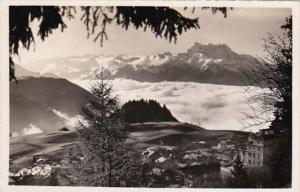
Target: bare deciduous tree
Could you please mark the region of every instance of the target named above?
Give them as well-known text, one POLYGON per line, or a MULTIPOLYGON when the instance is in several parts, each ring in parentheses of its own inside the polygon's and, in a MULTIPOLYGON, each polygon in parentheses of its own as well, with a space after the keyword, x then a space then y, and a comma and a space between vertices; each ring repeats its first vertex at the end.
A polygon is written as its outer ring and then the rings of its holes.
POLYGON ((247 78, 252 81, 253 85, 260 86, 261 90, 253 92, 249 91, 251 101, 262 101, 263 103, 261 110, 253 109, 256 113, 250 117, 254 121, 250 126, 262 125, 266 123, 270 124, 270 128, 274 130, 277 134, 278 141, 273 143, 273 148, 274 148, 271 160, 272 182, 275 187, 283 187, 291 185, 291 170, 292 148, 292 60, 293 48, 292 37, 292 16, 286 18, 285 24, 281 26, 282 34, 276 37, 271 34, 264 40, 264 44, 266 53, 266 57, 261 59, 261 63, 255 66, 246 73, 247 78), (261 113, 273 113, 273 118, 261 118, 261 113))

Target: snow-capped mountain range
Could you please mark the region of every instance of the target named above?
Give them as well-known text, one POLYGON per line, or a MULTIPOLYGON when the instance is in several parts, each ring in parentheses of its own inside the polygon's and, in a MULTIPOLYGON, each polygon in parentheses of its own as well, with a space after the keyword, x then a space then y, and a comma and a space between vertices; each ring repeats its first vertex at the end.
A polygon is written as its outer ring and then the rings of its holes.
POLYGON ((114 78, 123 78, 146 82, 175 81, 186 81, 208 83, 234 85, 242 85, 246 82, 242 72, 252 66, 258 63, 258 59, 249 55, 244 55, 234 52, 231 48, 224 44, 215 45, 211 44, 205 45, 197 42, 185 52, 174 55, 169 52, 154 55, 142 56, 126 56, 122 55, 116 56, 90 55, 48 59, 29 64, 25 67, 29 70, 43 74, 50 74, 71 80, 93 80, 102 68, 114 78))

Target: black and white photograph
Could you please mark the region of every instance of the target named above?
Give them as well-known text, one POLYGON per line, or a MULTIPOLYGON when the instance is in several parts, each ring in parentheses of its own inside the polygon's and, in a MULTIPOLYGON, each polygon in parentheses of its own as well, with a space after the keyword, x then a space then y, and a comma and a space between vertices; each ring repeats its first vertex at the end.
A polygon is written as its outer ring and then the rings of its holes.
POLYGON ((8 143, 7 165, 8 175, 4 174, 7 187, 26 186, 99 187, 146 188, 211 188, 240 189, 259 188, 292 189, 295 183, 293 164, 294 137, 297 114, 293 110, 296 100, 293 74, 296 66, 294 49, 295 12, 292 5, 272 6, 245 6, 216 4, 207 6, 196 4, 140 4, 103 4, 99 3, 74 5, 67 4, 45 5, 39 3, 27 5, 17 4, 8 6, 8 39, 6 63, 9 100, 6 112, 1 107, 1 113, 9 113, 8 127, 4 127, 8 143))

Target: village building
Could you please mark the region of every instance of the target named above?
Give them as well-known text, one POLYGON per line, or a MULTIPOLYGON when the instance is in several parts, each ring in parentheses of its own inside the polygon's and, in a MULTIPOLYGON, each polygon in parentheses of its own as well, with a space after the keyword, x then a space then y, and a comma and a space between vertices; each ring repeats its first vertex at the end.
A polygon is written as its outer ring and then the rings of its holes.
POLYGON ((270 159, 272 152, 275 148, 277 139, 277 134, 271 129, 263 129, 256 133, 250 134, 246 143, 238 143, 232 144, 232 142, 227 140, 221 140, 216 146, 212 146, 211 149, 212 156, 216 158, 220 162, 222 166, 228 166, 233 163, 237 155, 239 155, 246 166, 251 167, 261 167, 270 165, 270 159))
POLYGON ((248 141, 246 144, 242 145, 236 149, 235 148, 236 154, 238 153, 244 163, 249 167, 257 167, 268 166, 270 163, 270 157, 275 145, 274 142, 276 142, 276 137, 273 130, 269 129, 264 129, 257 132, 259 133, 252 134, 249 136, 248 141))
POLYGON ((223 140, 219 141, 219 142, 217 146, 212 146, 211 149, 214 150, 218 151, 219 152, 223 152, 229 149, 231 149, 235 148, 235 145, 230 141, 232 140, 223 140))

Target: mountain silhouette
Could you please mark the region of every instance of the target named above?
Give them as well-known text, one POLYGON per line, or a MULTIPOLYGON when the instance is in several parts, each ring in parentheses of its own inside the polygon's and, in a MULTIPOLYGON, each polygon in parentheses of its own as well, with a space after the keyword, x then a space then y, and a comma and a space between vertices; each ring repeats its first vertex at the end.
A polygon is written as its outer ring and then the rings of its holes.
POLYGON ((54 111, 58 111, 69 117, 73 117, 79 114, 79 111, 82 105, 85 105, 90 94, 89 92, 78 86, 64 79, 38 77, 29 77, 18 80, 18 83, 10 82, 10 132, 21 132, 24 128, 30 124, 37 126, 43 131, 46 132, 56 131, 64 125, 65 119, 54 111))
POLYGON ((229 85, 250 85, 243 73, 247 71, 255 65, 259 63, 258 59, 252 56, 243 54, 239 54, 235 52, 226 44, 203 44, 196 42, 184 52, 173 55, 169 52, 154 55, 128 56, 123 55, 115 56, 91 55, 60 58, 55 58, 37 62, 28 66, 42 73, 51 73, 63 78, 74 80, 94 80, 103 67, 106 73, 109 73, 112 78, 123 78, 146 82, 175 81, 207 83, 229 85))

